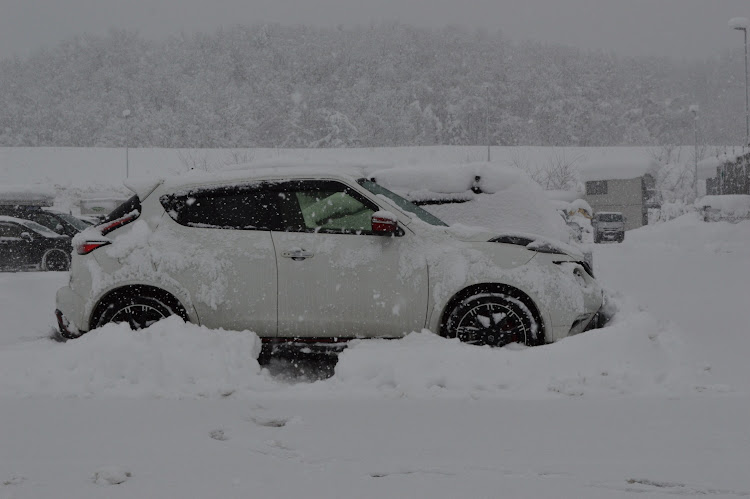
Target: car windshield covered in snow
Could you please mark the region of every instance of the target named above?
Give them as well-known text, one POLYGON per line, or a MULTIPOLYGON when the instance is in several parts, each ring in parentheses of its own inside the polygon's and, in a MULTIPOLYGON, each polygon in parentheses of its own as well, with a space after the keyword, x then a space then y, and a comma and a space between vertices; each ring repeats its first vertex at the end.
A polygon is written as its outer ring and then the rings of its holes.
POLYGON ((431 225, 440 226, 447 226, 447 224, 435 216, 404 198, 385 188, 370 180, 364 179, 359 179, 358 183, 367 190, 376 195, 382 195, 395 203, 402 210, 416 216, 421 220, 431 225))

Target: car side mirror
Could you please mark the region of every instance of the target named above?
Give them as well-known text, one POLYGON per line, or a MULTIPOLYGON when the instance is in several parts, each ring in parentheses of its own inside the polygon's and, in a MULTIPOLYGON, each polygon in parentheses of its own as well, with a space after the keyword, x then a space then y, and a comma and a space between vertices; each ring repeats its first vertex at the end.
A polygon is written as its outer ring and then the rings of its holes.
POLYGON ((28 232, 22 232, 20 237, 28 242, 32 242, 33 240, 33 239, 32 235, 28 232))
POLYGON ((393 213, 386 211, 378 211, 373 214, 371 220, 371 229, 373 233, 383 235, 393 235, 399 232, 398 221, 393 213))
POLYGON ((58 223, 55 228, 55 231, 59 233, 62 233, 64 229, 63 225, 58 223))

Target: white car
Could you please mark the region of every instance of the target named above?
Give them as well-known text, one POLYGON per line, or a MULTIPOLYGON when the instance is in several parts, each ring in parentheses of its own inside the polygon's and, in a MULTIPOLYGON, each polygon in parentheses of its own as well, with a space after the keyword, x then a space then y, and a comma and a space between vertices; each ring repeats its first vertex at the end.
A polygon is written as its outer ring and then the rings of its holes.
POLYGON ((594 326, 604 297, 581 253, 561 243, 524 234, 499 234, 467 227, 449 227, 434 216, 370 180, 329 170, 306 167, 259 169, 208 176, 182 177, 129 187, 136 195, 112 212, 105 222, 76 236, 69 285, 57 291, 57 316, 61 334, 70 339, 110 322, 128 322, 136 330, 172 314, 211 328, 254 331, 265 343, 306 342, 313 344, 345 341, 354 338, 397 338, 424 328, 471 343, 499 346, 514 342, 535 345, 552 342, 594 326))

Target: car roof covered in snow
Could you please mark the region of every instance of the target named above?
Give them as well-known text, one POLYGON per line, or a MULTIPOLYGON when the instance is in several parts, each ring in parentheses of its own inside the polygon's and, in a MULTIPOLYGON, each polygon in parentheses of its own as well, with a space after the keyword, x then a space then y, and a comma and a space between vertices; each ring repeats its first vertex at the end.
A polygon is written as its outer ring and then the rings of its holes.
POLYGON ((220 184, 230 182, 237 182, 270 179, 285 179, 289 178, 310 179, 346 179, 351 180, 367 176, 367 168, 353 165, 299 164, 285 163, 283 164, 263 164, 241 165, 234 169, 225 170, 218 172, 191 172, 181 176, 169 177, 163 180, 165 188, 172 189, 187 187, 195 185, 220 184))

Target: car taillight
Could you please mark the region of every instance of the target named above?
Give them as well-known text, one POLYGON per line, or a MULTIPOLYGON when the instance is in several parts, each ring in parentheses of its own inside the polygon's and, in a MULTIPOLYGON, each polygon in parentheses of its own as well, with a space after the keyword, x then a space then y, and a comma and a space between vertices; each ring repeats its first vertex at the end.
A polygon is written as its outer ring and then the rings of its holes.
POLYGON ((81 255, 85 255, 103 246, 110 244, 110 241, 87 241, 80 244, 76 245, 76 250, 77 254, 81 255))
POLYGON ((138 213, 134 213, 124 217, 101 224, 97 226, 97 230, 103 235, 105 235, 120 227, 124 226, 138 218, 138 213))

